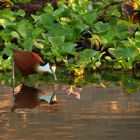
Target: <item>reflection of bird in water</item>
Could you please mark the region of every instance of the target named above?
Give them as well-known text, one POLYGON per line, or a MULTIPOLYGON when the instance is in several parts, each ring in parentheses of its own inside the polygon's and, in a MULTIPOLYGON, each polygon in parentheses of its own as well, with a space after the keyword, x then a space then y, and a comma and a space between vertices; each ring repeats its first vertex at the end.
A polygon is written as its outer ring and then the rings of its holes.
POLYGON ((48 92, 48 91, 42 89, 38 89, 33 87, 25 86, 27 85, 22 85, 19 91, 18 92, 15 96, 15 104, 14 109, 17 108, 27 108, 31 109, 36 107, 37 106, 41 104, 41 101, 48 102, 46 103, 52 104, 56 103, 57 100, 56 97, 55 91, 48 92))
POLYGON ((51 73, 54 77, 55 81, 57 79, 55 73, 56 67, 57 66, 53 65, 51 67, 49 63, 45 64, 47 65, 41 66, 40 63, 44 64, 44 62, 41 57, 37 54, 33 52, 29 51, 18 50, 14 50, 13 54, 14 60, 16 66, 19 70, 21 72, 22 76, 27 76, 27 75, 41 72, 46 73, 46 72, 51 73))

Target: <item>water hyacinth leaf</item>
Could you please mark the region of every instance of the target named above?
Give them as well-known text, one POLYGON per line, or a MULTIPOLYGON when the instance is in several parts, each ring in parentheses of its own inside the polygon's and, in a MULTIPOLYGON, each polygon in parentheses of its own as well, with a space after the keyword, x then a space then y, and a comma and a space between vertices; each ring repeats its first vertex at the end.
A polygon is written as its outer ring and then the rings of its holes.
POLYGON ((6 26, 5 25, 7 21, 5 19, 1 18, 0 19, 0 25, 4 27, 5 29, 6 26))
POLYGON ((10 8, 6 8, 0 11, 1 18, 2 17, 3 17, 7 20, 13 22, 16 20, 16 16, 15 12, 13 12, 10 8))
POLYGON ((58 9, 56 9, 53 13, 53 17, 57 20, 59 20, 59 18, 61 15, 65 10, 66 9, 62 6, 64 5, 59 5, 58 9))
POLYGON ((80 30, 81 33, 84 29, 88 28, 88 27, 85 23, 81 22, 78 22, 75 24, 75 28, 80 30))
POLYGON ((67 54, 67 53, 70 54, 75 54, 76 53, 75 50, 75 46, 77 46, 77 44, 75 43, 69 42, 64 43, 61 47, 62 49, 62 53, 67 54))
POLYGON ((136 42, 136 45, 139 49, 140 47, 140 42, 136 42))
POLYGON ((35 28, 32 32, 32 36, 35 38, 37 38, 40 34, 41 36, 41 34, 43 31, 43 29, 38 27, 39 28, 35 28))
POLYGON ((139 53, 138 49, 136 47, 130 46, 126 46, 128 47, 121 45, 123 46, 117 46, 117 48, 109 48, 109 52, 116 58, 121 58, 128 59, 129 58, 134 59, 139 53))
POLYGON ((130 35, 128 32, 122 32, 118 33, 118 36, 117 36, 120 40, 124 40, 128 38, 130 35))
POLYGON ((97 15, 94 11, 94 13, 90 13, 83 15, 83 19, 84 19, 86 23, 91 24, 96 21, 97 17, 97 15))
POLYGON ((24 17, 25 15, 25 11, 21 9, 19 10, 15 13, 19 16, 24 17))
POLYGON ((59 28, 54 27, 57 29, 52 28, 54 29, 49 31, 48 32, 47 34, 43 33, 42 34, 44 39, 46 39, 50 36, 59 36, 57 37, 61 36, 65 36, 65 41, 74 41, 76 39, 76 35, 77 31, 76 33, 75 28, 71 27, 73 28, 67 28, 57 27, 59 28))
POLYGON ((109 24, 114 26, 115 25, 116 25, 118 21, 118 17, 114 16, 113 16, 109 18, 108 21, 109 24))
POLYGON ((0 18, 0 25, 4 27, 3 28, 11 27, 15 27, 16 25, 16 23, 12 22, 11 21, 0 18))
POLYGON ((31 31, 32 29, 30 25, 27 20, 22 20, 17 26, 17 30, 20 35, 25 39, 29 39, 27 38, 31 37, 32 33, 31 31))
POLYGON ((10 48, 6 46, 4 49, 4 53, 8 56, 12 55, 12 51, 11 48, 10 48))
POLYGON ((65 32, 64 37, 65 35, 65 41, 75 41, 77 39, 77 35, 76 32, 75 32, 71 30, 72 31, 65 32))
POLYGON ((107 14, 111 14, 109 15, 120 17, 121 15, 120 11, 118 10, 116 6, 113 7, 112 5, 112 7, 108 9, 107 14))
POLYGON ((31 51, 33 46, 33 41, 31 39, 27 39, 23 41, 25 42, 22 43, 23 48, 26 50, 27 50, 31 51))
MULTIPOLYGON (((65 36, 65 41, 75 41, 77 38, 77 32, 79 32, 74 29, 76 28, 65 28, 64 30, 63 28, 61 35, 64 36, 65 36)), ((79 36, 78 35, 78 37, 79 37, 79 36)))
POLYGON ((11 35, 9 30, 4 30, 0 32, 1 38, 6 42, 10 41, 11 39, 11 35))
POLYGON ((60 18, 60 22, 62 25, 66 25, 70 24, 71 20, 70 18, 66 17, 62 17, 60 18))
POLYGON ((60 46, 64 43, 65 39, 65 36, 58 36, 54 37, 50 36, 49 38, 48 36, 48 39, 52 46, 60 46))
POLYGON ((83 57, 91 58, 96 56, 100 53, 97 51, 89 49, 85 49, 82 53, 83 57))
POLYGON ((9 69, 11 65, 11 57, 8 57, 8 59, 2 61, 1 65, 4 70, 9 69))
POLYGON ((53 16, 47 13, 45 13, 39 16, 39 23, 41 24, 46 28, 50 27, 51 25, 54 21, 54 20, 53 16))
POLYGON ((139 51, 136 47, 130 46, 132 47, 128 46, 126 52, 126 57, 129 57, 133 59, 138 55, 139 55, 139 51))
POLYGON ((109 27, 109 24, 108 23, 98 22, 95 24, 95 30, 96 28, 97 32, 102 32, 100 33, 108 31, 109 27))
POLYGON ((116 28, 119 33, 124 31, 128 31, 128 25, 124 24, 118 24, 116 27, 116 28))
POLYGON ((58 62, 62 61, 63 58, 61 54, 60 53, 60 48, 59 47, 55 47, 53 46, 51 50, 52 54, 50 55, 53 56, 51 55, 55 56, 58 62))
POLYGON ((45 38, 45 40, 48 39, 49 35, 50 34, 42 33, 41 34, 44 40, 45 38))
POLYGON ((18 38, 20 38, 19 34, 15 31, 12 31, 11 34, 12 38, 20 39, 18 38))
POLYGON ((44 12, 51 14, 53 13, 53 7, 50 5, 46 5, 43 10, 44 10, 44 12))
POLYGON ((106 34, 103 36, 108 40, 106 41, 110 41, 114 39, 114 37, 118 35, 118 33, 116 29, 114 28, 111 29, 111 27, 106 34))
POLYGON ((140 42, 140 31, 137 31, 135 34, 135 38, 137 42, 140 42))
POLYGON ((42 43, 38 43, 34 38, 33 43, 33 44, 36 48, 43 49, 44 47, 42 43))
POLYGON ((129 42, 130 43, 134 45, 135 45, 135 39, 130 37, 127 37, 127 38, 129 42))
POLYGON ((34 22, 37 22, 39 20, 39 16, 38 16, 31 14, 32 19, 33 17, 34 22))
POLYGON ((9 43, 11 42, 5 42, 5 44, 4 53, 8 56, 12 56, 13 52, 13 50, 17 48, 18 47, 14 44, 9 43))

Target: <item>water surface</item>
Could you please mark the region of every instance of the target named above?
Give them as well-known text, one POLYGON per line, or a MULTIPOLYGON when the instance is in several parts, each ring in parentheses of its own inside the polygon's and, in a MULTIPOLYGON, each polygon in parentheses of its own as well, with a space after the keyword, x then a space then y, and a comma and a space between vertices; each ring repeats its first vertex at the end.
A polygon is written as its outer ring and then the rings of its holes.
POLYGON ((72 87, 74 92, 72 93, 69 92, 70 86, 61 84, 55 85, 44 84, 37 87, 33 87, 34 91, 32 94, 32 90, 22 90, 17 91, 16 104, 12 103, 14 102, 11 92, 11 88, 1 84, 0 91, 0 131, 0 140, 61 140, 140 140, 140 89, 134 94, 129 95, 124 92, 122 86, 111 86, 104 88, 100 86, 95 84, 91 84, 84 87, 72 87), (57 102, 52 104, 47 104, 46 100, 42 100, 44 91, 50 92, 50 96, 55 90, 56 94, 57 102), (12 113, 11 109, 15 104, 15 108, 12 113), (27 94, 31 94, 33 96, 28 96, 27 94), (39 87, 41 90, 37 91, 39 87), (41 95, 41 98, 38 97, 41 95))

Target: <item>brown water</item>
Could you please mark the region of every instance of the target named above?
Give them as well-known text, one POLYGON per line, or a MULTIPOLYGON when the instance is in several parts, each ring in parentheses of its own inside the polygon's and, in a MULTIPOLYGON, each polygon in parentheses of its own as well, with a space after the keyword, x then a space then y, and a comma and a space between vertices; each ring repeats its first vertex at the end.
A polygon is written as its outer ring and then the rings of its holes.
POLYGON ((26 87, 17 94, 15 104, 15 108, 12 113, 11 110, 13 103, 11 92, 11 89, 5 86, 1 86, 0 91, 0 140, 65 140, 140 140, 140 91, 137 91, 137 93, 129 95, 123 93, 122 87, 117 87, 111 86, 107 88, 103 88, 93 84, 85 87, 82 89, 74 86, 74 93, 68 94, 68 90, 69 86, 65 85, 56 85, 58 86, 44 84, 40 86, 41 90, 34 88, 30 88, 26 87), (55 89, 56 91, 57 102, 51 105, 44 101, 40 101, 43 97, 39 98, 40 94, 42 96, 45 92, 43 91, 51 92, 50 95, 54 92, 55 89), (27 95, 31 94, 32 96, 27 95))

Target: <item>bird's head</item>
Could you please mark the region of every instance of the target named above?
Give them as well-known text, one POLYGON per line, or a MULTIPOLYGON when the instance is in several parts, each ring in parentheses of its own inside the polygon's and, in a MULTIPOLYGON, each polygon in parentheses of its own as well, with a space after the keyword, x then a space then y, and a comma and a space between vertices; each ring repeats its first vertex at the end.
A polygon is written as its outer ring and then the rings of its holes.
POLYGON ((57 80, 56 74, 55 73, 56 69, 56 65, 50 65, 48 62, 46 65, 42 66, 38 66, 38 71, 41 72, 47 72, 51 73, 54 77, 55 80, 57 80))

